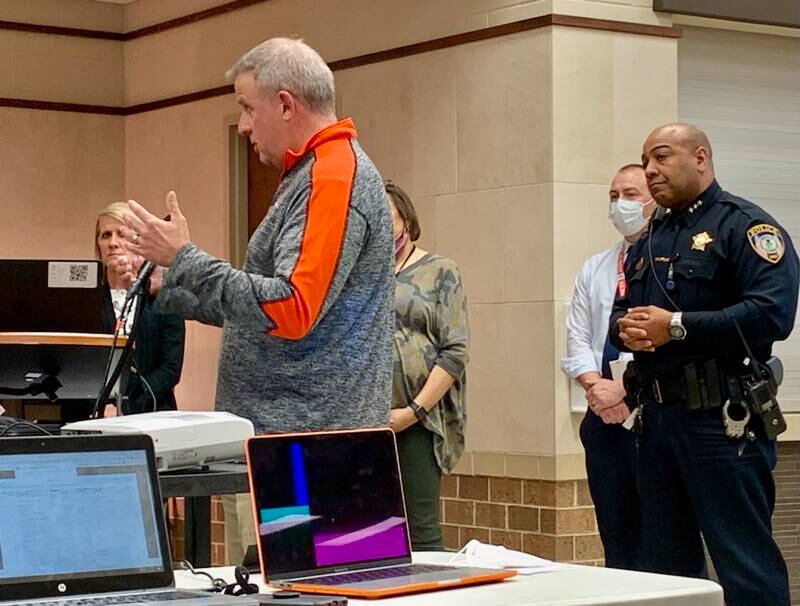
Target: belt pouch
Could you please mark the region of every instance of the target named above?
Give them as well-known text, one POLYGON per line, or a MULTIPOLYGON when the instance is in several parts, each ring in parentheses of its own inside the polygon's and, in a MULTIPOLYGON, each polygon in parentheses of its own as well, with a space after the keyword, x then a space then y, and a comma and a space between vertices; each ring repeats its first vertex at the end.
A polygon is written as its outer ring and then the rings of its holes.
POLYGON ((721 389, 721 379, 719 370, 719 366, 714 358, 704 362, 705 385, 707 395, 707 399, 705 403, 707 408, 718 407, 722 405, 724 401, 723 395, 721 389))
POLYGON ((690 363, 683 367, 683 371, 686 391, 686 405, 689 410, 698 410, 703 408, 704 399, 698 379, 697 370, 695 363, 690 363))

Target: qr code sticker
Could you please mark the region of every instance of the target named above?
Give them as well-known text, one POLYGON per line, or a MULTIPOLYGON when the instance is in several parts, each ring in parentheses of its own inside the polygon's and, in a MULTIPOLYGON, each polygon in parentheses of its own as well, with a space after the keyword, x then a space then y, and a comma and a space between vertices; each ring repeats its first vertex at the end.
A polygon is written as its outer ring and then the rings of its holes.
POLYGON ((88 281, 89 266, 85 264, 71 264, 69 268, 69 281, 74 283, 75 282, 79 282, 83 283, 88 281))

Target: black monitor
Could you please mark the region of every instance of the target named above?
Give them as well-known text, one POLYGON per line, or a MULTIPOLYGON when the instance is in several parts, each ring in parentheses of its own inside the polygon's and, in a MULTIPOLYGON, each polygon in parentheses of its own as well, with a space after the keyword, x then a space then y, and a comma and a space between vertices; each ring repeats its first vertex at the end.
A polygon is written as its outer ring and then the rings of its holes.
POLYGON ((0 308, 0 332, 47 332, 100 334, 104 332, 102 322, 103 292, 101 280, 102 272, 101 264, 95 260, 59 260, 0 259, 0 284, 5 285, 0 308))
MULTIPOLYGON (((23 338, 12 338, 0 332, 0 398, 49 400, 56 396, 60 400, 86 400, 94 402, 104 383, 105 372, 112 340, 112 335, 87 335, 49 334, 38 336, 33 332, 23 338), (32 386, 42 386, 31 393, 15 393, 32 386), (50 382, 42 383, 48 377, 58 380, 59 386, 50 382)), ((126 340, 119 340, 112 367, 121 354, 126 340)), ((125 372, 120 385, 124 386, 128 377, 125 372)))
POLYGON ((112 340, 102 322, 104 298, 101 263, 94 260, 0 259, 0 283, 7 285, 0 306, 0 398, 48 400, 56 397, 62 401, 77 400, 94 402, 102 386, 112 340), (18 392, 32 387, 30 394, 18 392))

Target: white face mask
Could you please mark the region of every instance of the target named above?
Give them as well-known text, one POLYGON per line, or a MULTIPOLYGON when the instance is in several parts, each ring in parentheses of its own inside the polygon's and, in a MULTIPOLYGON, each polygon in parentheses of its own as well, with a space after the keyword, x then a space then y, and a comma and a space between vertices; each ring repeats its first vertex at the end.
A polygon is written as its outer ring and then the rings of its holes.
POLYGON ((647 224, 647 219, 644 214, 644 208, 654 201, 652 200, 644 203, 634 200, 629 200, 621 198, 609 203, 609 212, 608 217, 616 229, 625 237, 631 236, 642 230, 647 224))

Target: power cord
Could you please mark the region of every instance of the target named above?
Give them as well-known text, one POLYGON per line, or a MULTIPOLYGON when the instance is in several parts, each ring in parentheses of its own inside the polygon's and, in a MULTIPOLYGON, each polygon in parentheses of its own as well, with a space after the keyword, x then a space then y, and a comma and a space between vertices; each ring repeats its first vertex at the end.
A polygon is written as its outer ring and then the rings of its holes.
POLYGON ((212 591, 229 595, 237 596, 255 594, 259 592, 258 584, 249 582, 250 574, 248 570, 242 566, 236 566, 234 570, 234 574, 236 581, 233 583, 228 583, 224 580, 218 577, 213 576, 207 572, 195 569, 189 561, 183 560, 180 564, 182 569, 190 571, 194 575, 206 577, 212 582, 212 591))
POLYGON ((152 411, 155 412, 157 411, 157 400, 153 390, 149 383, 139 371, 139 370, 134 359, 131 359, 131 370, 135 375, 139 377, 140 381, 144 384, 151 398, 152 402, 152 411))
POLYGON ((208 578, 211 582, 213 591, 218 593, 223 592, 228 585, 227 581, 218 577, 213 576, 207 572, 200 570, 196 570, 188 560, 181 560, 180 565, 181 569, 186 570, 197 576, 202 576, 208 578))

